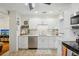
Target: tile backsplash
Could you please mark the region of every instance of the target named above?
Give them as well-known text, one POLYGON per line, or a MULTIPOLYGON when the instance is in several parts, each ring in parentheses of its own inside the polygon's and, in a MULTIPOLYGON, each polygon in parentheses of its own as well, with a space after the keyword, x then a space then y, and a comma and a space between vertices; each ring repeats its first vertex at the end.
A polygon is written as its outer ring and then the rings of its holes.
POLYGON ((30 35, 49 35, 54 36, 58 36, 58 29, 49 29, 43 30, 39 29, 41 30, 34 29, 30 29, 29 32, 30 35))

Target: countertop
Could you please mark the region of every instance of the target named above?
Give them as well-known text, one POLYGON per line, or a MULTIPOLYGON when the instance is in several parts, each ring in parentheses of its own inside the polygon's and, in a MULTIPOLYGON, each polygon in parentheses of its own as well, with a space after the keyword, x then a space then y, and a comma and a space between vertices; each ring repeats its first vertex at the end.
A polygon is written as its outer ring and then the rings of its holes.
POLYGON ((79 47, 77 43, 75 42, 77 41, 66 41, 62 42, 63 45, 72 51, 78 54, 79 56, 79 47))
POLYGON ((35 36, 44 37, 42 36, 47 37, 60 37, 62 36, 50 35, 39 35, 35 34, 37 35, 27 34, 29 35, 19 35, 22 36, 35 36))

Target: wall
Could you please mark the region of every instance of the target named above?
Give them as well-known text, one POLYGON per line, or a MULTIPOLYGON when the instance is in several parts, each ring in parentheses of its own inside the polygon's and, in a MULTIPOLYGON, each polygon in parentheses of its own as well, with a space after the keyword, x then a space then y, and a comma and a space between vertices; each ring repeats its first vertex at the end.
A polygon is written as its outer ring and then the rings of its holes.
MULTIPOLYGON (((60 32, 64 31, 62 32, 64 33, 60 39, 63 41, 75 41, 76 39, 76 37, 73 32, 70 25, 70 16, 76 12, 79 11, 79 4, 75 3, 76 4, 72 3, 70 8, 65 11, 64 12, 64 19, 61 23, 60 21, 60 25, 61 25, 63 26, 61 27, 62 31, 60 32), (62 25, 62 24, 63 24, 64 25, 62 25)), ((62 53, 62 44, 60 43, 62 43, 59 39, 59 44, 60 48, 58 48, 57 52, 58 50, 58 55, 62 55, 61 51, 62 53)), ((79 30, 78 29, 78 31, 79 31, 79 30)))
POLYGON ((79 4, 75 3, 77 4, 74 3, 70 5, 72 6, 71 7, 65 11, 64 12, 64 19, 63 28, 64 32, 63 30, 64 34, 62 40, 65 41, 75 41, 76 39, 76 37, 73 32, 70 25, 70 16, 79 10, 79 6, 78 8, 79 4))
MULTIPOLYGON (((79 12, 79 3, 75 3, 73 4, 72 5, 72 14, 76 14, 76 12, 79 12)), ((79 36, 79 29, 72 29, 73 32, 75 32, 74 34, 75 38, 78 33, 79 36)))
POLYGON ((71 32, 70 21, 70 16, 72 12, 71 13, 71 9, 69 9, 65 11, 64 14, 64 25, 63 23, 64 26, 63 31, 64 29, 63 33, 64 31, 63 41, 74 41, 75 40, 72 30, 71 32))
POLYGON ((24 21, 28 21, 29 20, 27 16, 25 16, 21 15, 21 20, 20 21, 21 23, 19 24, 24 25, 24 21))
POLYGON ((3 14, 2 17, 0 15, 0 29, 9 29, 9 19, 8 15, 4 16, 3 14))
POLYGON ((43 33, 46 33, 47 35, 48 31, 47 33, 48 29, 58 29, 59 25, 59 23, 58 18, 53 17, 43 18, 37 17, 33 17, 35 18, 30 18, 29 23, 29 28, 32 29, 37 29, 38 32, 36 33, 39 34, 37 33, 41 31, 46 31, 43 33), (42 24, 47 24, 45 25, 40 25, 42 24))
POLYGON ((10 11, 9 18, 9 22, 10 30, 9 37, 10 35, 9 40, 10 48, 10 52, 18 51, 18 38, 17 33, 18 29, 17 24, 17 17, 18 17, 16 12, 14 11, 10 11))

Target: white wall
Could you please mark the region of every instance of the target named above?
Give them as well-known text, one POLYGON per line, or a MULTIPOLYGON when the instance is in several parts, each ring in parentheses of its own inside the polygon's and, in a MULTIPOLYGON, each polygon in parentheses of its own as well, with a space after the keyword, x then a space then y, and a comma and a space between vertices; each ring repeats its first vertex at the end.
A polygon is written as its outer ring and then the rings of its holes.
POLYGON ((11 11, 9 17, 10 24, 9 22, 10 30, 10 32, 9 37, 10 35, 9 39, 10 51, 11 52, 18 51, 18 42, 17 31, 18 29, 17 24, 16 20, 17 22, 17 13, 15 11, 11 11))
POLYGON ((27 16, 19 15, 21 16, 21 20, 19 21, 21 21, 21 25, 24 25, 24 21, 28 21, 29 20, 27 16))
POLYGON ((1 17, 0 18, 0 29, 9 29, 9 16, 8 18, 7 14, 5 18, 4 15, 1 17))
POLYGON ((64 36, 63 41, 71 41, 75 40, 73 34, 71 30, 70 23, 70 19, 71 11, 70 10, 66 10, 64 13, 64 25, 63 23, 64 27, 63 29, 64 31, 64 36))
MULTIPOLYGON (((53 17, 49 18, 51 17, 46 18, 34 17, 35 18, 30 18, 29 23, 29 28, 32 29, 37 29, 37 35, 38 33, 38 32, 42 31, 42 33, 44 33, 48 34, 48 32, 49 34, 48 29, 58 29, 59 25, 59 21, 58 18, 53 17), (39 25, 43 23, 43 24, 47 24, 45 25, 39 25)), ((51 33, 52 33, 52 32, 51 31, 51 33)))
POLYGON ((10 44, 9 42, 10 46, 10 52, 13 52, 18 51, 18 41, 20 33, 20 26, 23 25, 23 21, 27 19, 21 17, 23 16, 15 11, 10 11, 9 18, 9 23, 10 31, 10 35, 8 36, 10 36, 9 40, 10 44), (19 25, 18 26, 17 21, 19 21, 19 25))
POLYGON ((72 14, 78 11, 79 11, 79 3, 74 3, 71 5, 72 9, 71 12, 72 10, 72 14))
POLYGON ((64 25, 63 30, 64 30, 63 33, 64 31, 64 36, 63 41, 75 41, 76 39, 74 34, 71 28, 70 23, 70 16, 76 12, 79 11, 79 6, 78 8, 79 4, 71 4, 71 6, 68 10, 64 11, 64 20, 63 27, 64 25))

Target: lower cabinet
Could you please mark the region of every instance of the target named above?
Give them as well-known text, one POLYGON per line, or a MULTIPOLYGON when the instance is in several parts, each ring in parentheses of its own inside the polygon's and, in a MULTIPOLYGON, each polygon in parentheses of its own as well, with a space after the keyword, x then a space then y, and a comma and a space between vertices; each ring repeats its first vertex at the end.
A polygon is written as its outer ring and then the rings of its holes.
POLYGON ((54 38, 50 38, 52 39, 49 39, 49 48, 55 48, 55 46, 56 40, 54 38))
POLYGON ((28 36, 22 35, 24 36, 19 36, 18 44, 18 48, 21 49, 28 49, 28 36))
MULTIPOLYGON (((50 48, 54 49, 52 48, 57 48, 57 41, 56 37, 48 36, 38 36, 37 41, 38 41, 37 46, 38 44, 37 48, 39 49, 40 48, 45 48, 50 49, 50 48)), ((22 35, 24 36, 19 36, 18 44, 18 48, 23 49, 28 49, 28 42, 29 44, 28 40, 28 36, 22 35)))
POLYGON ((47 37, 38 37, 38 48, 48 48, 48 41, 47 37))
POLYGON ((56 38, 54 37, 49 36, 45 37, 38 37, 38 48, 56 48, 56 38))

